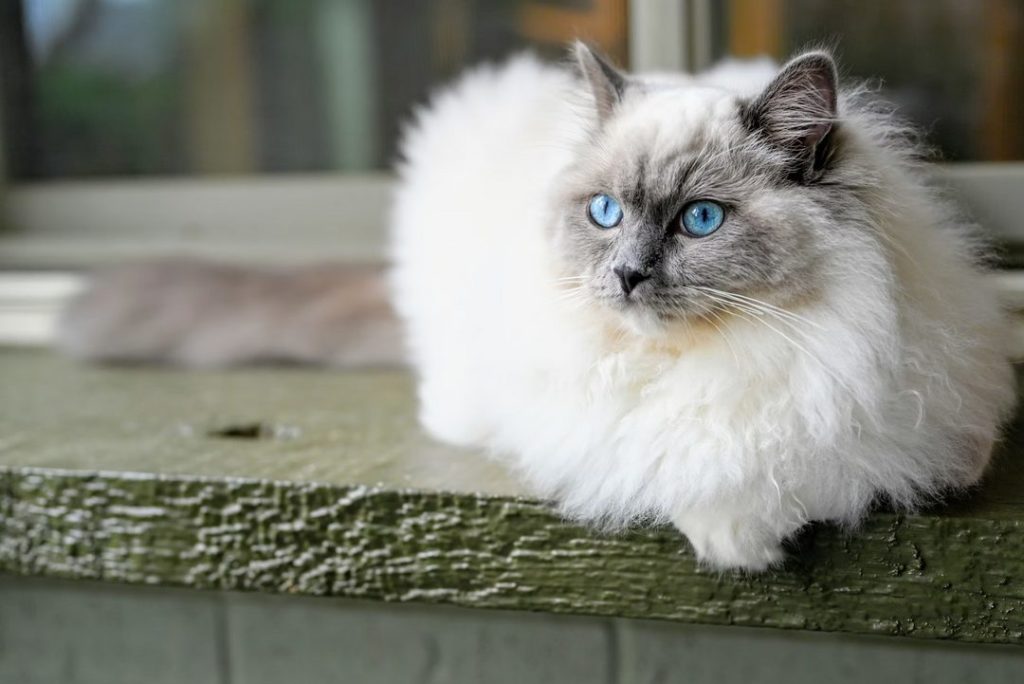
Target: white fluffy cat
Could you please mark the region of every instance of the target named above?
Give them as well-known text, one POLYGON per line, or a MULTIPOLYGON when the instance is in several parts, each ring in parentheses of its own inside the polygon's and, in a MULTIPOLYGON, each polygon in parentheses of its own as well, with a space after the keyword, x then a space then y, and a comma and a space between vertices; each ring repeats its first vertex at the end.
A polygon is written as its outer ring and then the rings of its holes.
POLYGON ((1015 397, 1014 380, 1004 347, 1004 318, 982 274, 972 228, 926 186, 904 131, 862 94, 838 89, 833 59, 821 51, 801 55, 780 71, 723 69, 700 76, 625 76, 580 44, 575 72, 522 56, 500 67, 478 69, 435 98, 408 130, 393 220, 394 293, 418 374, 423 425, 444 441, 484 447, 510 462, 542 494, 556 499, 569 516, 606 525, 670 520, 689 538, 700 559, 715 567, 764 568, 782 559, 782 542, 812 519, 854 524, 879 498, 903 507, 979 480, 1015 397))

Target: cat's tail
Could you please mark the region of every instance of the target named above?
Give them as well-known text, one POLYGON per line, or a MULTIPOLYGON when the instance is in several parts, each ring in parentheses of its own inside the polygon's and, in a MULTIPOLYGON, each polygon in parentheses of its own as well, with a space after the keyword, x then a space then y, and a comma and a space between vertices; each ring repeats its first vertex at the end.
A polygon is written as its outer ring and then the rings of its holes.
POLYGON ((380 268, 332 264, 277 270, 237 267, 186 259, 170 259, 117 267, 98 273, 64 311, 58 329, 57 346, 73 358, 95 361, 168 363, 202 368, 257 362, 293 362, 338 365, 394 365, 402 362, 398 325, 388 304, 386 281, 380 268))

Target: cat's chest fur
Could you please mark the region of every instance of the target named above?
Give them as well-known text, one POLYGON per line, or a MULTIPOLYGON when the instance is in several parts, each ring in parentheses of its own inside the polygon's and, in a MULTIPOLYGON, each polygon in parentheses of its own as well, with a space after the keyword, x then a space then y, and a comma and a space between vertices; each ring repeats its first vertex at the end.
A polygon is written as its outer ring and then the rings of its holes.
MULTIPOLYGON (((599 325, 574 327, 570 319, 548 330, 533 350, 519 349, 520 359, 504 364, 493 384, 480 389, 485 394, 465 406, 485 413, 491 432, 483 441, 500 452, 514 456, 513 463, 545 492, 568 499, 567 509, 584 517, 601 519, 614 510, 626 519, 660 514, 676 505, 684 507, 703 496, 726 496, 780 465, 775 457, 780 448, 813 449, 813 419, 834 422, 846 401, 830 387, 819 386, 820 400, 794 396, 794 383, 822 375, 818 363, 752 327, 731 330, 731 341, 712 327, 638 339, 618 329, 599 325), (689 501, 680 500, 678 482, 691 482, 689 501), (808 404, 814 405, 815 417, 804 415, 808 404), (759 345, 756 356, 743 351, 759 345)), ((817 389, 804 382, 807 394, 817 389)))

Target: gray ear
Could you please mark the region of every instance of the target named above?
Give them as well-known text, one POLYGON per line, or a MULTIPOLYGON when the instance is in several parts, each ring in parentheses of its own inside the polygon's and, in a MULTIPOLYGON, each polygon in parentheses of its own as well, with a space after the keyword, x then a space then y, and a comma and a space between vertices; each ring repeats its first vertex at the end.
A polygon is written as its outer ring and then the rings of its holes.
POLYGON ((627 78, 613 66, 605 58, 581 41, 576 41, 574 45, 574 54, 581 74, 588 84, 594 98, 599 121, 605 121, 621 100, 627 84, 627 78))
POLYGON ((784 66, 780 73, 754 101, 747 105, 743 113, 744 120, 750 130, 762 132, 768 140, 806 161, 822 157, 817 147, 825 140, 836 121, 837 111, 837 74, 834 59, 826 52, 810 52, 794 58, 784 66))

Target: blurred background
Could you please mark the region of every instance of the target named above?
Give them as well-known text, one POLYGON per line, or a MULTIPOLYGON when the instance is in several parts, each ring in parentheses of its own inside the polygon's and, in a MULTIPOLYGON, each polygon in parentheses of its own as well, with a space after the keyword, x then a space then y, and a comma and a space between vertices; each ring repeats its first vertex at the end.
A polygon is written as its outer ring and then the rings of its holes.
MULTIPOLYGON (((566 42, 581 34, 599 45, 621 64, 630 67, 630 42, 650 40, 631 30, 628 0, 187 0, 7 0, 2 18, 4 154, 11 181, 115 177, 377 171, 391 166, 400 122, 431 90, 467 66, 529 48, 558 60, 566 42)), ((683 25, 673 27, 680 44, 692 43, 680 66, 702 67, 727 55, 784 57, 803 46, 825 44, 837 48, 848 77, 881 79, 888 97, 923 128, 947 160, 1014 160, 1024 155, 1024 3, 1017 0, 728 0, 691 4, 704 10, 696 41, 686 39, 683 25)))
MULTIPOLYGON (((579 36, 597 45, 622 66, 636 70, 700 70, 727 56, 784 58, 805 46, 828 45, 838 53, 846 79, 867 79, 925 132, 946 181, 995 236, 1009 244, 1024 237, 1024 38, 1024 0, 363 0, 2 0, 0 15, 0 325, 16 307, 48 310, 73 286, 52 276, 117 261, 183 253, 242 262, 294 263, 327 258, 365 262, 382 261, 387 207, 398 131, 413 107, 465 67, 529 48, 552 60, 563 59, 567 42, 579 36)), ((50 329, 39 318, 29 338, 50 329)))
POLYGON ((240 174, 382 170, 390 167, 400 123, 429 92, 470 64, 496 60, 527 47, 556 60, 563 55, 565 43, 578 33, 589 36, 622 62, 627 63, 628 18, 625 0, 527 2, 508 0, 439 0, 431 2, 396 0, 22 0, 9 4, 0 40, 10 51, 4 74, 7 166, 13 180, 149 175, 240 174))

